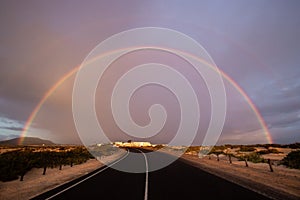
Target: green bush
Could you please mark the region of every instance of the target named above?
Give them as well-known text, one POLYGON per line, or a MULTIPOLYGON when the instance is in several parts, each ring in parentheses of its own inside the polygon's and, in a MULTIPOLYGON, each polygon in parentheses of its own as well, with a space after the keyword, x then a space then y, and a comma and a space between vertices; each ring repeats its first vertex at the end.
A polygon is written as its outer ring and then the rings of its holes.
POLYGON ((265 159, 260 156, 259 154, 254 152, 255 153, 251 153, 245 156, 245 159, 246 157, 248 161, 255 163, 265 162, 265 159))
POLYGON ((286 166, 290 168, 293 168, 300 169, 300 150, 296 150, 298 151, 294 151, 290 152, 285 158, 284 157, 281 163, 286 166))
POLYGON ((240 151, 245 152, 250 152, 255 151, 255 148, 250 146, 241 146, 240 149, 240 151))
POLYGON ((269 153, 283 153, 281 152, 276 149, 275 149, 271 148, 273 149, 268 149, 269 153))
POLYGON ((222 152, 226 149, 225 146, 215 146, 212 148, 211 149, 209 153, 210 154, 219 154, 224 153, 222 152))
POLYGON ((275 153, 275 154, 279 153, 283 153, 279 151, 276 149, 270 148, 266 150, 262 150, 257 153, 261 155, 264 154, 275 153))

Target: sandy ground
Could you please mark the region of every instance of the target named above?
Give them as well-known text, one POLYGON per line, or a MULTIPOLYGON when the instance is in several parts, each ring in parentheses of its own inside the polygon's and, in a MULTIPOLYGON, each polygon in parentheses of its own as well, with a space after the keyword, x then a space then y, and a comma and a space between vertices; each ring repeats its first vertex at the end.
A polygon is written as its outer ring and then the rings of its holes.
POLYGON ((274 172, 270 172, 269 164, 263 163, 254 163, 248 162, 249 167, 246 167, 244 161, 237 161, 236 159, 232 159, 232 164, 230 164, 227 157, 221 156, 219 162, 213 155, 210 160, 208 157, 200 158, 194 155, 184 155, 182 158, 194 166, 198 167, 208 172, 231 181, 262 194, 263 194, 274 199, 282 199, 286 200, 293 199, 300 199, 300 170, 296 169, 290 169, 283 166, 278 166, 272 165, 274 172))
MULTIPOLYGON (((42 175, 43 171, 43 168, 37 169, 33 169, 28 172, 24 177, 24 181, 17 180, 6 182, 0 182, 0 200, 24 200, 29 199, 41 193, 45 192, 71 180, 75 179, 92 171, 103 166, 103 164, 95 159, 90 159, 85 163, 78 165, 74 165, 73 167, 67 166, 63 166, 62 171, 57 168, 47 168, 46 175, 42 175)), ((102 158, 108 161, 113 161, 121 157, 125 152, 121 152, 105 158, 102 158)))

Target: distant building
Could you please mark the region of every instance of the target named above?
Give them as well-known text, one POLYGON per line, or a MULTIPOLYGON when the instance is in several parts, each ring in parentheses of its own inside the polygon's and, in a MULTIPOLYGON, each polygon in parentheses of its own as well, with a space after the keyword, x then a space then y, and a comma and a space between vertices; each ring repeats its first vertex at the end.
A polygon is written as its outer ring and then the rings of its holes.
POLYGON ((121 147, 152 147, 156 145, 153 145, 149 142, 114 142, 114 146, 121 147))

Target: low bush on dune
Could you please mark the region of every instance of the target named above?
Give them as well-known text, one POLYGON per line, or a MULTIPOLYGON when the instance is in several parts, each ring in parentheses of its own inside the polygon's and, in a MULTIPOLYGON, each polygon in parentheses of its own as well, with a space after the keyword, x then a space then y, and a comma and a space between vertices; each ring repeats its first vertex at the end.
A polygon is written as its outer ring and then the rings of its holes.
POLYGON ((279 151, 278 150, 273 148, 270 148, 266 150, 262 150, 258 152, 258 153, 262 155, 263 154, 270 154, 271 153, 276 154, 283 153, 279 151))
POLYGON ((280 162, 284 165, 290 168, 293 168, 300 169, 300 150, 296 150, 298 151, 293 151, 288 154, 288 155, 280 162))
POLYGON ((240 151, 245 152, 251 152, 255 151, 255 148, 250 146, 241 146, 240 149, 240 151))
POLYGON ((261 155, 255 152, 252 152, 254 153, 250 153, 242 156, 234 156, 240 161, 246 160, 250 162, 257 163, 265 163, 266 161, 265 159, 260 156, 261 155))
POLYGON ((258 163, 265 162, 265 159, 260 156, 259 154, 254 152, 255 153, 249 153, 251 154, 247 155, 247 160, 254 163, 258 163))

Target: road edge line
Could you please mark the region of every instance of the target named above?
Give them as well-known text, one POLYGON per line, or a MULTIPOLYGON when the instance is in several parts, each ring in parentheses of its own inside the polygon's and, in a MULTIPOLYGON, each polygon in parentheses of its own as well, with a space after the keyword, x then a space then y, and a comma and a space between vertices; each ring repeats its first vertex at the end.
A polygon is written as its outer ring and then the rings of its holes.
POLYGON ((52 199, 54 197, 72 188, 81 183, 94 176, 110 167, 119 162, 128 156, 129 152, 127 149, 127 152, 123 157, 116 161, 115 161, 112 163, 103 168, 97 172, 92 174, 93 175, 91 175, 68 187, 64 189, 49 197, 44 200, 47 200, 52 199))

